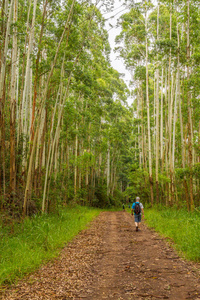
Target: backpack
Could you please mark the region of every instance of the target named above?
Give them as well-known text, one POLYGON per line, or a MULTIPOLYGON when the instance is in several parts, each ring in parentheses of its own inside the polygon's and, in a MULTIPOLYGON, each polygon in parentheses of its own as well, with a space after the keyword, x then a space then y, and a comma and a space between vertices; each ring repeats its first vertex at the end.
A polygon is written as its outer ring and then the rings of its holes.
POLYGON ((141 211, 140 203, 135 203, 134 213, 137 215, 138 215, 142 212, 141 211))

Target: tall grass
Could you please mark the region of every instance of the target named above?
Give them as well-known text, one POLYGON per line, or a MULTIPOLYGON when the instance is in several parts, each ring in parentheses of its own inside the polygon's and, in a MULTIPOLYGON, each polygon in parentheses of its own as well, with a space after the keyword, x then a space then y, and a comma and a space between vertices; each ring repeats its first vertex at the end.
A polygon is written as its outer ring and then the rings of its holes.
POLYGON ((23 224, 14 225, 14 232, 9 233, 9 227, 4 228, 0 225, 0 285, 7 283, 12 283, 17 278, 21 277, 25 274, 34 270, 44 263, 57 256, 60 248, 66 246, 64 245, 82 230, 86 228, 87 224, 99 214, 101 210, 83 207, 76 207, 74 208, 67 208, 60 210, 58 214, 43 215, 24 220, 23 224))
POLYGON ((200 262, 200 212, 190 213, 184 210, 178 210, 170 208, 163 208, 161 209, 149 209, 145 210, 145 215, 146 221, 149 226, 154 228, 155 230, 159 232, 165 237, 172 239, 174 243, 175 248, 186 258, 193 261, 200 262))

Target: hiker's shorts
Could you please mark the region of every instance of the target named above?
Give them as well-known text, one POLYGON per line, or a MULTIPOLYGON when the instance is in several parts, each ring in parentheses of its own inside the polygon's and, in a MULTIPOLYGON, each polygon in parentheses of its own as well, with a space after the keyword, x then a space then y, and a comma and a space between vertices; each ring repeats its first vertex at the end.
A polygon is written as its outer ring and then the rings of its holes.
POLYGON ((138 223, 141 222, 141 214, 139 215, 134 215, 135 221, 136 222, 138 223))

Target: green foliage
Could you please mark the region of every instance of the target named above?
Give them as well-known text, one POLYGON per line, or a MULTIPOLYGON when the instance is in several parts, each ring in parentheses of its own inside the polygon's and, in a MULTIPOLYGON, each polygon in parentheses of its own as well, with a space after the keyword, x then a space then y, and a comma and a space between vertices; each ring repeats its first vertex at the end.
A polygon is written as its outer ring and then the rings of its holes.
POLYGON ((188 176, 190 173, 190 172, 189 168, 178 168, 174 171, 176 172, 176 176, 181 179, 185 178, 184 177, 184 176, 188 176))
POLYGON ((109 199, 107 195, 107 188, 105 184, 100 184, 96 187, 95 188, 95 192, 94 196, 95 196, 93 200, 92 201, 92 206, 102 208, 108 207, 109 205, 109 199))
POLYGON ((127 195, 130 199, 134 200, 138 195, 141 199, 145 199, 143 201, 143 203, 148 201, 149 195, 149 189, 148 172, 142 169, 137 168, 137 166, 135 165, 131 165, 130 168, 128 176, 129 180, 129 185, 126 190, 125 195, 127 195))
POLYGON ((198 179, 200 179, 200 163, 196 163, 193 167, 193 172, 194 176, 198 179))
POLYGON ((41 264, 50 260, 57 256, 59 254, 59 250, 76 235, 87 226, 88 223, 99 214, 100 210, 84 207, 77 206, 75 207, 67 207, 58 210, 57 214, 42 215, 34 216, 29 219, 25 219, 23 223, 5 227, 1 223, 0 230, 0 285, 7 283, 11 283, 16 279, 38 268, 41 264))
POLYGON ((174 208, 167 208, 161 207, 157 209, 149 209, 145 210, 145 216, 147 224, 151 227, 155 228, 155 230, 161 233, 164 237, 168 238, 173 241, 173 245, 181 254, 183 256, 190 260, 197 261, 195 262, 200 262, 200 238, 199 240, 200 232, 200 212, 198 209, 195 213, 190 213, 185 210, 178 210, 174 208))

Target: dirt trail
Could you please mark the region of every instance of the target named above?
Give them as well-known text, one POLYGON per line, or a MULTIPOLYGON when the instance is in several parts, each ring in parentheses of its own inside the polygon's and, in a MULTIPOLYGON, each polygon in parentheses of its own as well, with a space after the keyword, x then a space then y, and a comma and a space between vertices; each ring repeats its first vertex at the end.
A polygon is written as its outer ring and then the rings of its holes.
POLYGON ((94 220, 89 228, 78 235, 67 247, 63 249, 59 258, 43 267, 38 271, 4 292, 0 297, 2 300, 22 299, 27 300, 46 299, 60 299, 65 300, 72 299, 76 300, 85 299, 91 300, 106 299, 122 300, 137 299, 174 299, 178 300, 191 299, 200 299, 200 265, 186 262, 178 257, 175 251, 158 235, 143 224, 139 232, 135 232, 133 217, 129 214, 125 212, 103 212, 98 218, 94 220))

